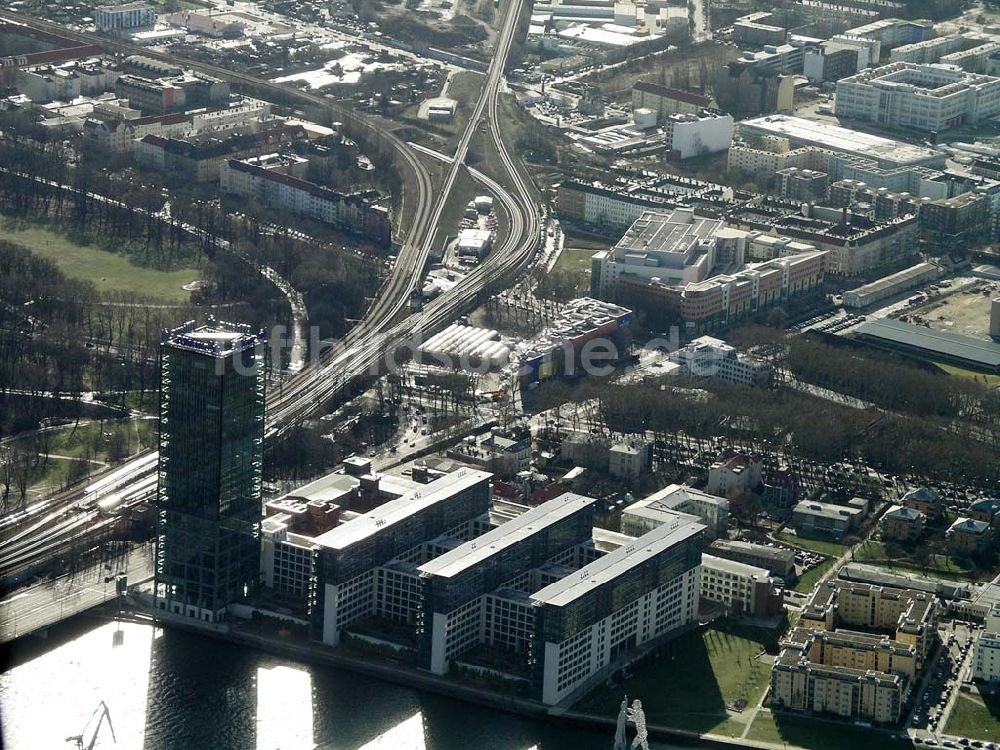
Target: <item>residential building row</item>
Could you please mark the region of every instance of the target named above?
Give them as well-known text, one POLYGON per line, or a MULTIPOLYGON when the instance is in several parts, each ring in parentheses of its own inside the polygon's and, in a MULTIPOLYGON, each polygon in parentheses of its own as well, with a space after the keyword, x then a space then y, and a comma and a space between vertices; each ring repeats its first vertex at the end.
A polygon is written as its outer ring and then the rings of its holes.
POLYGON ((260 163, 266 156, 247 159, 226 159, 219 165, 220 192, 253 199, 268 208, 287 211, 365 236, 382 245, 391 243, 391 223, 388 209, 374 203, 370 193, 341 193, 260 163))
POLYGON ((829 714, 850 720, 889 726, 898 724, 904 718, 904 708, 933 650, 936 639, 937 602, 931 593, 836 580, 821 584, 813 593, 797 626, 781 641, 781 651, 772 671, 768 700, 773 708, 829 714))

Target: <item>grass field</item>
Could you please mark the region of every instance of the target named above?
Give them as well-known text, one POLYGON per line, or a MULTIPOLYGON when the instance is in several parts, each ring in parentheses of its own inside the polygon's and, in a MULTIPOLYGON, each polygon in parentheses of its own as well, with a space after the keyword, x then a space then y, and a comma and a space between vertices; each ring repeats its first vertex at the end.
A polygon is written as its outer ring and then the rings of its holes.
POLYGON ((894 740, 888 733, 857 727, 851 725, 771 713, 761 711, 756 717, 747 736, 750 739, 817 750, 883 750, 911 747, 910 743, 894 740))
POLYGON ((200 272, 193 268, 171 271, 161 271, 135 265, 124 255, 104 250, 95 246, 79 244, 65 235, 38 224, 8 224, 0 225, 0 238, 25 247, 35 253, 52 261, 69 277, 91 281, 99 291, 122 290, 181 303, 190 301, 190 293, 183 290, 182 286, 200 278, 200 272))
POLYGON ((591 249, 567 246, 562 250, 553 270, 564 270, 576 273, 589 273, 590 270, 591 258, 595 251, 591 249))
POLYGON ((1000 742, 1000 697, 960 693, 948 722, 946 730, 948 734, 986 741, 1000 742))
POLYGON ((942 363, 934 362, 933 364, 949 374, 974 380, 977 380, 991 386, 1000 385, 1000 375, 988 374, 973 371, 942 363))
POLYGON ((617 713, 623 694, 642 700, 648 723, 699 731, 740 736, 746 725, 726 713, 726 706, 743 697, 751 707, 760 699, 768 682, 771 664, 769 660, 754 658, 764 647, 755 634, 711 628, 686 634, 668 645, 656 663, 637 667, 629 678, 614 688, 600 687, 576 704, 573 709, 612 717, 617 713))
POLYGON ((846 545, 826 541, 802 538, 793 534, 781 533, 776 536, 781 539, 791 544, 823 554, 834 556, 838 556, 844 553, 848 548, 846 545))
POLYGON ((836 561, 833 557, 822 562, 805 573, 800 578, 795 587, 795 591, 802 592, 811 592, 820 579, 834 564, 836 561))
POLYGON ((855 550, 853 560, 860 562, 872 561, 884 568, 935 576, 958 580, 976 580, 990 577, 990 571, 981 571, 975 568, 966 567, 957 560, 946 555, 936 554, 930 556, 926 565, 922 565, 908 558, 899 556, 893 557, 884 543, 868 541, 855 550))

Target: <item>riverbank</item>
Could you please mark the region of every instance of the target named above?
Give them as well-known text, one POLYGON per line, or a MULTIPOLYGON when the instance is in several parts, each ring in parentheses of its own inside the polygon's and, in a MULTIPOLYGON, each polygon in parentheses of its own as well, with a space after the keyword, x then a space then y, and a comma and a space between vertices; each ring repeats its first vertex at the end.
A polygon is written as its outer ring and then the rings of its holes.
MULTIPOLYGON (((353 672, 420 691, 424 691, 529 718, 561 722, 591 729, 608 730, 609 746, 613 737, 617 717, 597 715, 547 706, 539 701, 499 693, 459 682, 454 678, 438 676, 399 664, 387 664, 359 658, 316 642, 293 636, 273 637, 193 620, 157 610, 155 624, 202 635, 307 663, 317 663, 353 672)), ((787 750, 792 745, 706 734, 651 723, 648 727, 651 738, 674 744, 729 750, 733 748, 756 748, 760 750, 787 750)), ((143 620, 152 621, 152 611, 142 607, 143 620)))

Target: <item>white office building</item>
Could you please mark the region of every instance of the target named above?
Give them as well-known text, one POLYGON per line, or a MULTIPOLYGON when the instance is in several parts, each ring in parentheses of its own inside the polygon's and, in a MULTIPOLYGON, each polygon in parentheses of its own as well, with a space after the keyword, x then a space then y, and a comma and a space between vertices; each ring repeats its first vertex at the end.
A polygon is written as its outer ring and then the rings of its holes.
POLYGON ((1000 78, 969 73, 956 66, 940 64, 919 64, 900 62, 861 72, 838 82, 835 101, 835 112, 838 117, 851 118, 890 127, 908 127, 931 132, 938 132, 991 119, 1000 113, 1000 78))
POLYGON ((679 516, 596 560, 577 572, 547 586, 531 595, 532 604, 536 611, 533 649, 535 669, 533 680, 543 703, 553 705, 588 686, 594 676, 615 663, 623 662, 635 648, 696 621, 698 607, 700 555, 704 526, 689 517, 679 516))
POLYGON ((700 519, 707 528, 707 533, 710 538, 725 537, 728 523, 729 503, 725 498, 717 497, 683 485, 672 484, 645 498, 637 501, 626 507, 621 517, 621 532, 633 536, 640 536, 661 525, 675 521, 678 513, 690 514, 700 519))
POLYGON ((764 600, 771 588, 770 574, 766 569, 707 554, 701 554, 700 595, 702 599, 722 604, 729 614, 737 616, 752 616, 763 615, 767 604, 764 600))
POLYGON ((683 374, 692 377, 708 377, 732 383, 744 385, 768 385, 773 377, 773 368, 769 363, 739 352, 732 346, 720 339, 709 336, 701 336, 680 349, 670 354, 669 359, 681 365, 683 374))
POLYGON ((491 496, 490 472, 461 469, 402 496, 384 503, 314 538, 316 549, 314 555, 315 576, 309 602, 315 635, 330 646, 339 644, 344 628, 362 618, 379 614, 391 616, 386 607, 394 602, 405 609, 406 620, 417 607, 416 564, 424 561, 427 543, 442 535, 468 537, 468 526, 487 513, 491 496))
POLYGON ((104 33, 111 33, 123 31, 129 31, 152 28, 155 24, 157 15, 153 7, 145 3, 138 2, 119 5, 113 5, 97 6, 96 11, 96 31, 104 33))

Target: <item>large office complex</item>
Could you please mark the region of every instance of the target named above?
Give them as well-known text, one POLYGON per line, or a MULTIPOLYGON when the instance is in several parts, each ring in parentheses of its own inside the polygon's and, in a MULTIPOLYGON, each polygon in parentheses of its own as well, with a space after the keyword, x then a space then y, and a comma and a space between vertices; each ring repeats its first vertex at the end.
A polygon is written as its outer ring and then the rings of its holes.
POLYGON ((377 615, 412 623, 419 595, 417 568, 432 552, 427 549, 440 539, 439 548, 446 548, 477 534, 474 524, 487 514, 491 495, 489 472, 461 469, 425 486, 383 503, 315 538, 315 577, 309 594, 314 636, 331 645, 339 644, 345 628, 363 618, 377 615))
POLYGON ((835 112, 840 117, 852 118, 891 127, 908 127, 926 131, 939 132, 966 124, 973 124, 990 119, 1000 113, 1000 78, 969 73, 956 66, 899 62, 862 72, 838 82, 835 103, 835 112))
POLYGON ((591 539, 595 499, 567 492, 458 547, 420 566, 421 604, 418 619, 418 663, 432 672, 442 674, 447 672, 452 658, 481 643, 525 653, 531 636, 530 622, 531 606, 525 595, 568 572, 557 566, 553 572, 537 571, 562 553, 569 553, 573 559, 575 548, 591 539))
POLYGON ((533 688, 545 704, 555 704, 589 684, 596 673, 626 656, 639 646, 697 621, 700 555, 704 526, 687 514, 677 514, 674 518, 598 559, 582 569, 533 593, 531 599, 535 612, 533 639, 533 688))
MULTIPOLYGON (((424 472, 411 480, 375 476, 365 459, 352 459, 342 469, 268 504, 261 567, 269 588, 306 601, 314 638, 334 647, 351 638, 383 644, 420 668, 436 674, 485 670, 545 704, 555 704, 592 687, 608 670, 626 665, 642 645, 694 624, 698 609, 701 554, 707 530, 696 514, 657 506, 655 515, 645 514, 632 535, 594 528, 595 499, 568 492, 533 508, 491 501, 491 473, 463 468, 430 481, 424 472)), ((720 559, 712 590, 737 612, 772 613, 776 601, 767 571, 720 559)), ((715 517, 721 498, 703 503, 675 491, 672 506, 715 517)))
POLYGON ((824 254, 808 244, 728 227, 723 220, 699 216, 693 209, 685 208, 666 212, 645 211, 612 249, 595 253, 591 262, 591 292, 599 297, 636 300, 664 315, 682 319, 688 326, 690 333, 703 332, 729 320, 734 320, 811 290, 822 280, 824 254), (747 258, 766 254, 768 262, 743 267, 747 258))
POLYGON ((664 283, 676 284, 703 281, 719 265, 725 266, 741 263, 745 234, 726 229, 722 220, 696 216, 692 209, 677 209, 670 212, 645 212, 639 217, 611 250, 596 253, 592 262, 591 292, 604 298, 613 289, 619 277, 624 275, 650 280, 655 278, 664 283))
MULTIPOLYGON (((748 137, 773 137, 785 139, 793 147, 816 147, 847 156, 861 157, 875 161, 882 167, 914 166, 918 165, 943 166, 945 159, 945 153, 929 147, 912 145, 880 136, 864 133, 830 124, 786 115, 770 115, 740 122, 737 129, 739 134, 748 137)), ((839 106, 839 88, 851 79, 844 79, 838 83, 837 101, 839 106)))
POLYGON ((159 609, 214 623, 226 617, 228 605, 255 587, 259 578, 261 499, 265 405, 265 342, 262 334, 243 326, 211 321, 206 325, 189 324, 165 333, 160 348, 161 387, 155 579, 155 595, 159 609))

